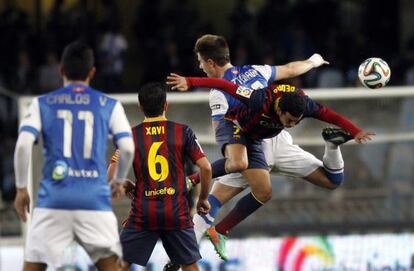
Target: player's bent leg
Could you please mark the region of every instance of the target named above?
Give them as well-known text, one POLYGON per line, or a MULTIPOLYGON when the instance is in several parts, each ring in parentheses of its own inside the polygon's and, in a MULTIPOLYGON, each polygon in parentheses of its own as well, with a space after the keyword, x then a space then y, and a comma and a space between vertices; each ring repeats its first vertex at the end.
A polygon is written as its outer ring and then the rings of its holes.
POLYGON ((224 152, 227 159, 225 165, 225 169, 227 173, 240 172, 248 168, 248 158, 246 146, 242 144, 228 144, 225 146, 225 150, 224 152))
POLYGON ((334 183, 327 177, 326 172, 323 167, 319 167, 314 172, 303 178, 307 181, 315 185, 324 188, 333 190, 340 186, 339 185, 334 183))
MULTIPOLYGON (((254 168, 256 169, 249 169, 244 171, 243 174, 250 186, 252 191, 243 197, 237 202, 235 207, 231 210, 227 216, 215 226, 215 230, 220 234, 225 235, 235 226, 262 206, 266 202, 271 199, 272 190, 269 172, 265 169, 254 168)), ((218 245, 213 243, 216 249, 218 245)))
POLYGON ((343 171, 344 163, 338 146, 329 141, 330 139, 334 139, 336 143, 341 142, 340 139, 349 138, 338 135, 338 129, 323 129, 330 132, 327 138, 324 132, 322 134, 326 142, 325 147, 325 153, 323 158, 323 162, 315 157, 314 155, 304 150, 297 145, 293 144, 293 140, 289 133, 283 132, 276 137, 272 138, 270 142, 264 142, 268 144, 263 144, 267 149, 268 154, 266 158, 274 163, 273 171, 285 175, 293 177, 302 178, 315 185, 328 189, 335 189, 340 185, 344 178, 343 171))
POLYGON ((272 187, 270 178, 269 171, 265 169, 254 168, 243 171, 242 175, 244 176, 248 183, 251 189, 252 193, 256 200, 262 204, 266 203, 268 201, 272 198, 272 187))
POLYGON ((24 261, 23 271, 45 271, 47 267, 47 265, 43 263, 37 263, 24 261))
POLYGON ((194 226, 194 230, 196 235, 197 243, 201 243, 200 242, 206 231, 209 228, 213 225, 216 216, 221 206, 227 202, 236 195, 243 191, 245 182, 243 178, 240 174, 232 174, 224 176, 215 181, 208 199, 211 206, 210 212, 206 215, 201 215, 195 214, 193 218, 194 226), (225 184, 227 181, 230 185, 225 184))
POLYGON ((344 163, 340 148, 339 146, 354 138, 351 135, 342 129, 334 128, 324 128, 322 132, 322 136, 325 141, 325 150, 323 158, 323 165, 327 178, 335 185, 339 186, 343 182, 344 178, 344 163))

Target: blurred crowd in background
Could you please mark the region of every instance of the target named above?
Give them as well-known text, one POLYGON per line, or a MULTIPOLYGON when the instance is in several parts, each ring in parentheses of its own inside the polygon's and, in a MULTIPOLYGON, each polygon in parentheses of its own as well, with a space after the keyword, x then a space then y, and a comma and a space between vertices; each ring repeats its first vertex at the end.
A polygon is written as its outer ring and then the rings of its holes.
MULTIPOLYGON (((176 72, 186 75, 204 75, 200 69, 193 53, 193 46, 197 38, 206 33, 225 35, 229 43, 233 65, 252 64, 282 64, 295 60, 305 59, 317 52, 332 63, 292 81, 295 85, 309 88, 357 86, 357 68, 364 59, 374 56, 384 58, 392 68, 391 85, 414 85, 414 36, 402 45, 399 37, 400 27, 398 17, 400 1, 386 1, 379 4, 374 0, 353 1, 319 0, 251 0, 234 0, 229 12, 207 13, 200 2, 193 0, 142 0, 135 2, 132 19, 126 20, 120 5, 125 5, 124 1, 109 0, 47 1, 52 3, 46 14, 40 14, 36 11, 30 14, 15 0, 4 0, 0 14, 0 120, 1 127, 0 138, 2 145, 0 152, 0 187, 4 202, 10 202, 14 199, 13 150, 17 129, 17 111, 15 96, 41 94, 59 87, 62 83, 59 73, 59 57, 66 43, 79 39, 84 41, 94 48, 96 59, 97 73, 93 86, 111 93, 135 92, 139 84, 152 80, 163 81, 168 72, 176 72), (225 25, 216 24, 216 20, 222 21, 225 25)), ((42 1, 34 0, 40 10, 42 1)))

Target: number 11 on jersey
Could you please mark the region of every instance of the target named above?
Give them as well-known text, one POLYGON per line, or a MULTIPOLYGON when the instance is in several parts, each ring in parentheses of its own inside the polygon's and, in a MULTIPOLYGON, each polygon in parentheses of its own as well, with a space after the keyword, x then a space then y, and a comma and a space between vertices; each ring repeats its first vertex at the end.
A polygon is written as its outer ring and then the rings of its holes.
MULTIPOLYGON (((72 158, 72 146, 73 124, 73 113, 69 110, 57 110, 57 117, 64 121, 63 134, 63 153, 64 157, 68 158, 72 158)), ((83 155, 84 159, 90 159, 92 154, 93 138, 93 134, 94 116, 91 111, 79 111, 77 118, 85 122, 84 135, 84 144, 83 155)))

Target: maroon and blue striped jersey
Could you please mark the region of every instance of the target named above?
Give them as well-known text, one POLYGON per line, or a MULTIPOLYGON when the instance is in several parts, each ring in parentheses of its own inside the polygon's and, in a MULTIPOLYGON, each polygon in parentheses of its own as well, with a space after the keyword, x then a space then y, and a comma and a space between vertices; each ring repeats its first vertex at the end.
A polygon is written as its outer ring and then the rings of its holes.
POLYGON ((243 132, 253 139, 261 139, 274 137, 284 129, 276 110, 281 96, 286 92, 297 92, 305 97, 306 107, 303 117, 311 117, 339 126, 354 136, 362 130, 351 122, 351 121, 327 107, 318 103, 307 96, 302 90, 290 85, 283 85, 273 84, 265 88, 256 90, 239 86, 233 83, 217 78, 186 78, 188 86, 212 87, 220 89, 240 100, 242 104, 231 109, 226 113, 225 118, 231 120, 240 127, 243 132))
POLYGON ((135 144, 135 155, 133 163, 133 167, 136 180, 135 190, 133 194, 130 213, 127 219, 124 223, 124 227, 133 228, 140 230, 175 230, 188 228, 193 226, 192 220, 190 216, 190 210, 189 203, 186 197, 188 190, 186 184, 186 176, 184 166, 186 161, 191 160, 194 164, 199 159, 205 156, 200 146, 194 133, 188 126, 170 121, 164 118, 159 117, 157 118, 148 118, 142 123, 132 128, 132 132, 135 144))

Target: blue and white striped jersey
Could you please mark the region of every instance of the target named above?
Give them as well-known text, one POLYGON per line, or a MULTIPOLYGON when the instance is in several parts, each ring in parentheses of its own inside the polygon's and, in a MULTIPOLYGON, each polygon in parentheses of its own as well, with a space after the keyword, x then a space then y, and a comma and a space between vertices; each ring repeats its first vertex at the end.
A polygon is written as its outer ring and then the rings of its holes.
POLYGON ((19 130, 33 133, 36 138, 42 136, 44 159, 43 175, 38 193, 37 207, 73 210, 77 209, 92 210, 111 210, 111 195, 106 172, 107 165, 106 158, 108 136, 112 134, 115 145, 120 138, 131 137, 131 129, 122 106, 118 101, 104 94, 85 85, 73 84, 64 87, 33 100, 28 113, 23 119, 19 130))
MULTIPOLYGON (((266 87, 273 82, 276 76, 276 70, 275 66, 265 65, 245 65, 243 66, 234 66, 225 71, 223 79, 230 81, 240 86, 243 86, 252 89, 261 89, 266 87)), ((228 94, 216 89, 211 89, 210 94, 209 101, 212 114, 212 119, 216 121, 221 120, 227 111, 242 103, 228 94)))

